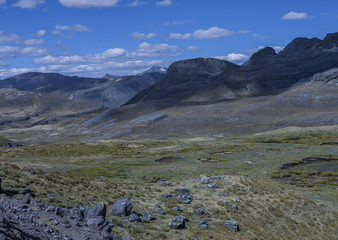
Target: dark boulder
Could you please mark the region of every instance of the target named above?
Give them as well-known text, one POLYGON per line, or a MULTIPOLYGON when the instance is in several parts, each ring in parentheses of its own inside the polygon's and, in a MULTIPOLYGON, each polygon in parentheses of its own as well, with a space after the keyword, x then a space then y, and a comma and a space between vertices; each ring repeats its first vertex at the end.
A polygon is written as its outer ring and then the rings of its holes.
POLYGON ((106 215, 106 205, 103 203, 98 203, 98 204, 87 207, 84 212, 84 216, 86 219, 95 218, 100 216, 105 217, 106 215))
POLYGON ((139 214, 133 213, 131 214, 130 214, 129 218, 129 222, 140 222, 141 220, 139 216, 137 215, 139 214))
POLYGON ((234 221, 225 221, 223 225, 230 230, 234 232, 238 232, 240 230, 239 227, 238 223, 234 221))
POLYGON ((133 206, 131 202, 127 199, 121 199, 116 202, 113 207, 112 212, 113 215, 121 215, 128 216, 130 215, 133 208, 133 206))
POLYGON ((186 217, 182 216, 178 216, 173 218, 171 224, 170 222, 168 226, 173 229, 184 229, 185 227, 186 217))

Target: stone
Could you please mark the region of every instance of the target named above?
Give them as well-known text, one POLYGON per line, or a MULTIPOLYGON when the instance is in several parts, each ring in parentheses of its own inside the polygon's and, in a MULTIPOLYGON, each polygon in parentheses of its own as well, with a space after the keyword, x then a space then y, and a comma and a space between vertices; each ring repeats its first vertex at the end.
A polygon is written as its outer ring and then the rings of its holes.
POLYGON ((240 230, 239 227, 238 223, 234 221, 232 221, 228 220, 230 221, 225 221, 223 225, 230 230, 234 232, 238 232, 240 230))
POLYGON ((184 188, 178 188, 180 189, 176 189, 176 193, 177 192, 182 195, 189 195, 190 191, 188 189, 184 188))
POLYGON ((87 224, 91 229, 96 230, 100 228, 98 227, 101 227, 105 222, 105 220, 103 216, 98 216, 98 217, 90 219, 87 222, 87 224))
POLYGON ((180 211, 180 208, 178 207, 173 207, 172 210, 176 211, 180 211))
POLYGON ((69 215, 71 218, 76 219, 82 220, 84 217, 84 212, 85 208, 82 206, 75 206, 75 207, 69 210, 69 215))
POLYGON ((185 227, 185 221, 187 220, 186 217, 182 216, 177 216, 173 218, 171 224, 170 222, 168 226, 172 229, 184 229, 185 227))
POLYGON ((55 212, 55 207, 51 206, 48 206, 45 211, 48 212, 55 212))
POLYGON ((229 203, 229 206, 234 210, 238 210, 238 209, 237 205, 229 203))
POLYGON ((200 182, 203 184, 208 184, 210 179, 210 178, 204 175, 201 175, 200 178, 200 182))
POLYGON ((162 183, 164 186, 169 186, 173 183, 170 181, 166 181, 162 183))
POLYGON ((129 221, 132 222, 140 222, 141 220, 139 216, 135 213, 133 213, 129 215, 129 221))
POLYGON ((112 210, 112 214, 116 215, 120 215, 129 216, 133 208, 133 206, 131 202, 127 199, 120 199, 122 200, 118 200, 114 205, 112 210))
POLYGON ((199 222, 199 224, 198 228, 203 229, 208 229, 208 225, 206 221, 203 220, 199 222))
POLYGON ((140 217, 141 221, 145 223, 149 223, 153 218, 151 213, 145 213, 144 215, 140 217))
POLYGON ((156 213, 158 213, 164 215, 165 213, 164 209, 163 208, 159 206, 156 211, 156 213))
POLYGON ((204 209, 200 208, 198 208, 197 210, 196 208, 196 212, 195 210, 196 214, 200 215, 204 215, 205 213, 204 209))
POLYGON ((98 204, 87 207, 84 212, 84 216, 86 219, 95 218, 100 216, 105 217, 106 215, 106 205, 103 203, 98 203, 98 204))
POLYGON ((250 161, 246 161, 246 164, 251 166, 255 164, 254 163, 250 161))
POLYGON ((226 200, 221 200, 220 202, 222 206, 223 204, 223 206, 227 204, 227 201, 226 200))
POLYGON ((211 183, 207 184, 207 187, 210 188, 214 189, 219 188, 218 184, 216 183, 211 183))

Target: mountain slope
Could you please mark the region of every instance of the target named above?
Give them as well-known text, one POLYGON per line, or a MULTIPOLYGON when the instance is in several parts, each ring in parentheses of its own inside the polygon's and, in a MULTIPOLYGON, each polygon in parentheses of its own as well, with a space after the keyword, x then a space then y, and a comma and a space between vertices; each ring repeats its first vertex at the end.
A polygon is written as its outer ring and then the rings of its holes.
POLYGON ((332 68, 338 67, 338 33, 326 35, 325 40, 301 38, 297 38, 290 43, 285 49, 278 54, 270 47, 261 50, 253 55, 250 60, 241 66, 239 66, 223 60, 199 58, 181 61, 172 64, 168 69, 166 77, 156 84, 141 92, 126 104, 135 104, 140 102, 155 101, 166 99, 170 102, 193 102, 198 103, 212 101, 214 102, 238 98, 238 97, 256 94, 265 94, 271 90, 282 90, 290 87, 302 79, 307 78, 319 72, 322 72, 332 68))
POLYGON ((55 73, 27 73, 19 75, 0 81, 0 88, 13 88, 22 91, 29 91, 41 93, 45 93, 65 99, 73 100, 79 102, 87 102, 108 107, 116 107, 126 102, 133 97, 139 92, 163 78, 165 74, 154 72, 150 73, 146 73, 139 76, 127 76, 111 79, 100 78, 100 79, 93 78, 71 77, 55 73))

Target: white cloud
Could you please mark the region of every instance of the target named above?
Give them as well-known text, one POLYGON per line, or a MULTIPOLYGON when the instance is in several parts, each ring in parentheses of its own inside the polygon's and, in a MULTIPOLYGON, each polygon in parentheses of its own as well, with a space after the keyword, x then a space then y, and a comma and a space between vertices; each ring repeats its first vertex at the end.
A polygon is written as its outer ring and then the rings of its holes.
POLYGON ((172 5, 172 1, 170 0, 162 0, 164 1, 160 1, 156 2, 156 5, 159 6, 171 6, 172 5))
POLYGON ((0 44, 4 43, 15 42, 19 42, 20 38, 17 34, 12 34, 4 35, 2 31, 0 31, 0 44))
POLYGON ((308 19, 310 17, 307 13, 303 12, 297 12, 291 11, 280 18, 283 20, 299 20, 308 19))
POLYGON ((192 22, 192 21, 185 20, 181 21, 172 20, 174 21, 164 23, 163 25, 167 26, 170 25, 180 25, 192 22))
POLYGON ((6 0, 0 0, 0 4, 6 4, 6 0))
POLYGON ((58 25, 60 24, 56 25, 55 30, 58 31, 64 31, 81 32, 87 32, 91 30, 87 27, 89 26, 79 24, 71 25, 58 25))
POLYGON ((33 36, 42 37, 46 36, 47 34, 48 33, 44 30, 42 29, 37 32, 32 34, 33 36))
POLYGON ((235 34, 235 32, 225 29, 217 27, 214 26, 206 30, 198 30, 193 33, 193 37, 196 39, 213 39, 226 37, 235 34))
POLYGON ((32 9, 37 7, 38 5, 43 4, 46 2, 43 0, 18 0, 16 3, 12 4, 12 6, 26 9, 32 9))
POLYGON ((143 2, 138 0, 135 0, 135 1, 128 4, 128 6, 133 7, 137 7, 138 6, 147 4, 147 2, 143 2))
POLYGON ((46 55, 48 50, 40 48, 36 46, 22 47, 2 46, 0 46, 0 59, 16 57, 23 56, 33 56, 33 57, 46 55))
POLYGON ((170 39, 180 39, 184 40, 189 39, 192 37, 192 34, 188 33, 184 34, 176 33, 170 33, 169 38, 170 39))
POLYGON ((239 53, 232 53, 225 56, 216 56, 215 58, 222 60, 226 60, 237 64, 241 64, 247 61, 250 57, 246 55, 239 53))
POLYGON ((107 8, 117 6, 117 4, 122 0, 59 0, 60 3, 66 7, 85 8, 107 8))
POLYGON ((42 39, 29 39, 25 41, 25 44, 29 46, 38 45, 43 44, 44 42, 44 40, 42 39))
POLYGON ((151 44, 146 42, 142 42, 135 51, 130 54, 130 56, 140 58, 144 58, 163 57, 168 57, 181 55, 181 49, 177 46, 165 44, 151 44))
POLYGON ((137 32, 135 32, 131 34, 131 37, 136 40, 141 40, 153 38, 158 36, 158 34, 154 33, 150 33, 146 34, 137 32))
POLYGON ((59 56, 57 57, 49 55, 44 57, 34 59, 33 63, 37 64, 46 65, 44 64, 51 65, 62 65, 67 64, 84 63, 88 63, 103 62, 114 59, 124 57, 127 53, 127 51, 121 48, 116 48, 112 49, 109 49, 101 53, 95 54, 90 54, 83 56, 74 55, 72 56, 59 56))
POLYGON ((266 35, 262 35, 255 33, 252 35, 254 38, 265 39, 271 38, 270 37, 266 35))

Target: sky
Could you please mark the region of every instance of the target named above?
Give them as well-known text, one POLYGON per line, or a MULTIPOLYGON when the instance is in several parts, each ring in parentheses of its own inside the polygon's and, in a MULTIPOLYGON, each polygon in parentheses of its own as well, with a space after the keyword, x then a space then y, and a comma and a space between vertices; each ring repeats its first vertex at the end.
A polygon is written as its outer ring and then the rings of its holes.
POLYGON ((296 37, 324 38, 326 34, 338 31, 338 0, 235 0, 73 0, 0 0, 0 79, 27 72, 56 72, 66 75, 75 76, 101 77, 107 73, 115 75, 125 75, 141 73, 153 66, 168 66, 175 61, 199 57, 213 57, 241 64, 249 59, 253 53, 266 46, 273 46, 278 53, 296 37))

